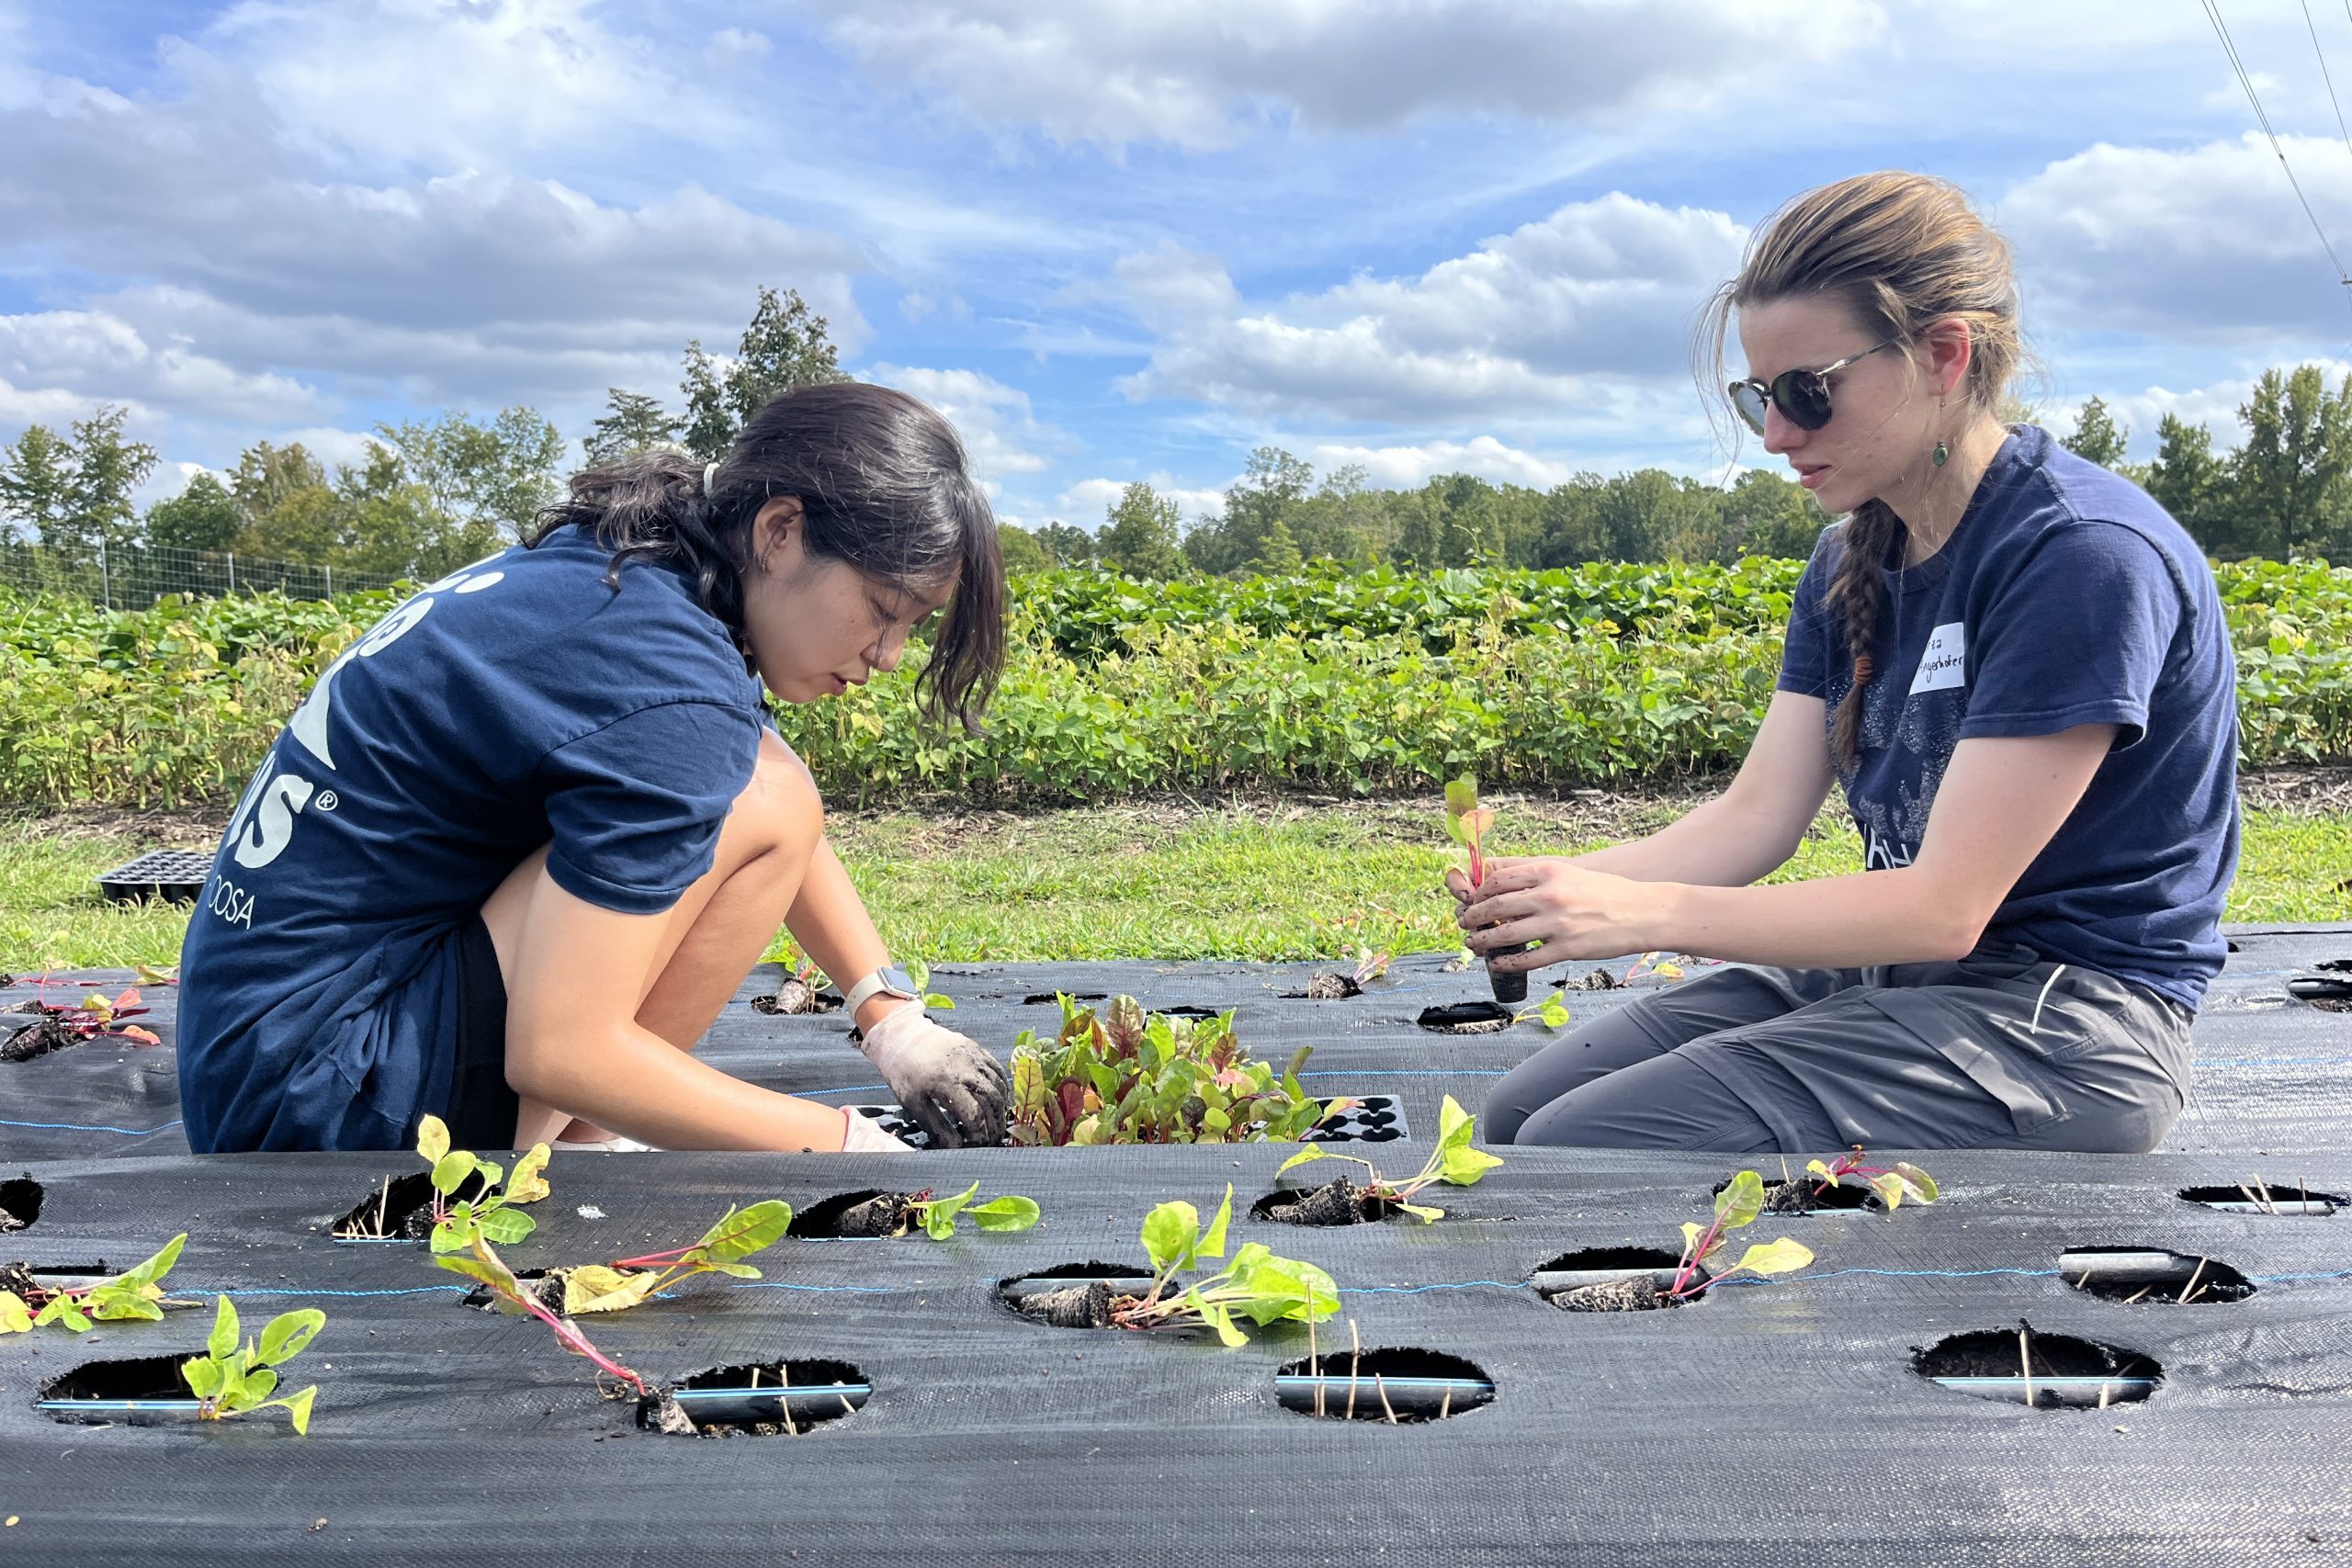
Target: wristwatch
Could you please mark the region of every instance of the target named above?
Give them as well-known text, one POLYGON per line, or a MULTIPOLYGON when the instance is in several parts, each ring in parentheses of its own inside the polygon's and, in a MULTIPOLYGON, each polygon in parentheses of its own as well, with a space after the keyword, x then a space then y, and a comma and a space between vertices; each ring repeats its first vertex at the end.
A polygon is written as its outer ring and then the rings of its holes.
POLYGON ((886 964, 858 981, 844 995, 844 1010, 854 1018, 865 1002, 877 995, 886 995, 920 1001, 922 996, 909 973, 894 964, 886 964))

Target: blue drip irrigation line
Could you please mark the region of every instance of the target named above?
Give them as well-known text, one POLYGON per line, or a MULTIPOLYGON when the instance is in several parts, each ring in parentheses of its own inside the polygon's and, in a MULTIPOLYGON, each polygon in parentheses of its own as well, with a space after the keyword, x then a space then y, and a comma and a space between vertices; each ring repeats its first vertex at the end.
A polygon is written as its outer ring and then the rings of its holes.
POLYGON ((134 1129, 106 1125, 93 1125, 0 1120, 0 1126, 17 1127, 43 1130, 65 1130, 112 1133, 129 1135, 142 1135, 165 1131, 182 1124, 179 1120, 175 1119, 158 1127, 147 1129, 134 1129))

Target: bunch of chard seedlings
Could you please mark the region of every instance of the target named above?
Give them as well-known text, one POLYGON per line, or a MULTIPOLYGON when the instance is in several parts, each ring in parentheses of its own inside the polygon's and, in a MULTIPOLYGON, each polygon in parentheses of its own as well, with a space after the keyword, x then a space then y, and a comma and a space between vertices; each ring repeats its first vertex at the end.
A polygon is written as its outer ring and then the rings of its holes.
POLYGON ((1293 1141, 1346 1103, 1325 1104, 1306 1094, 1295 1076, 1313 1050, 1303 1046, 1278 1076, 1269 1064, 1250 1058, 1233 1031, 1231 1011, 1203 1020, 1147 1013, 1133 997, 1118 996, 1099 1011, 1063 996, 1063 1026, 1052 1041, 1041 1041, 1033 1031, 1022 1031, 1012 1055, 1013 1090, 1010 1140, 1020 1145, 1230 1143, 1259 1140, 1293 1141))

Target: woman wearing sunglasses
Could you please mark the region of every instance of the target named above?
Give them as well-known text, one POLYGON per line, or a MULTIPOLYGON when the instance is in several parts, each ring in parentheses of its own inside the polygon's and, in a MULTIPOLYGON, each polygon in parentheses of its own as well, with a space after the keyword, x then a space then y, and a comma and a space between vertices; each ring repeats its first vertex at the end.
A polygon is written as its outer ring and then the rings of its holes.
POLYGON ((1736 961, 1610 1011, 1513 1069, 1487 1100, 1485 1126, 1497 1142, 1799 1153, 1844 1146, 2153 1150, 2182 1110, 2189 1079, 2188 1026, 2226 952, 2218 923, 2238 852, 2233 660, 2211 569, 2186 533, 2138 487, 1997 414, 2021 355, 2015 280, 2005 244, 1944 181, 1885 172, 1810 191, 1771 218, 1708 311, 1702 341, 1717 367, 1733 321, 1750 374, 1728 385, 1734 410, 1833 515, 1794 594, 1777 691, 1731 787, 1654 835, 1579 857, 1494 860, 1476 897, 1453 874, 1468 942, 1506 971, 1660 948, 1736 961), (1862 839, 1864 864, 1851 874, 1757 886, 1793 853, 1834 784, 1841 785, 1862 839))

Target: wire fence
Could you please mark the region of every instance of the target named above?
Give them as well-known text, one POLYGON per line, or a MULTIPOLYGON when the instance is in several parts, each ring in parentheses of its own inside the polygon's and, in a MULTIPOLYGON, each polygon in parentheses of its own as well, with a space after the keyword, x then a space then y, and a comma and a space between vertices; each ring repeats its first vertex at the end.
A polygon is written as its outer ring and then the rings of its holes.
POLYGON ((0 540, 0 584, 25 592, 60 593, 84 597, 108 609, 145 608, 165 594, 204 597, 274 592, 295 598, 329 598, 336 593, 390 587, 395 578, 227 552, 158 547, 119 547, 49 546, 18 540, 0 540))

